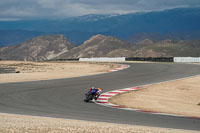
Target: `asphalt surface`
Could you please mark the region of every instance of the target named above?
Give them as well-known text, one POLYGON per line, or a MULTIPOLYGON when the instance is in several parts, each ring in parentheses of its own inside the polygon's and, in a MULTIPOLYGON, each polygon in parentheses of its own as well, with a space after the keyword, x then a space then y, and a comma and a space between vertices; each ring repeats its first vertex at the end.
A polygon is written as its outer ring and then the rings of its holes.
POLYGON ((46 116, 60 118, 64 118, 84 120, 107 122, 128 124, 149 126, 181 129, 198 130, 200 131, 200 120, 188 118, 183 118, 171 116, 165 116, 161 115, 149 114, 138 112, 114 109, 102 106, 92 103, 87 103, 83 102, 84 97, 84 93, 88 91, 89 87, 93 86, 102 88, 104 92, 118 89, 123 88, 130 87, 169 80, 200 74, 200 65, 180 64, 167 63, 157 64, 151 64, 129 64, 132 66, 130 68, 120 71, 116 72, 97 75, 74 78, 62 79, 43 81, 26 82, 18 83, 0 84, 0 112, 7 113, 22 114, 29 115, 46 116))

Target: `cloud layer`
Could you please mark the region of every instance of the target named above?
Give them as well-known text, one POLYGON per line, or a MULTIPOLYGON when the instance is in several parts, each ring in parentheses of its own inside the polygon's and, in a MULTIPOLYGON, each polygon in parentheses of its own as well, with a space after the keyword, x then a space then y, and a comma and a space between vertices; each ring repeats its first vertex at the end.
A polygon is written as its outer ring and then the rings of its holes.
POLYGON ((0 19, 20 19, 27 18, 25 19, 42 18, 64 18, 74 16, 79 16, 89 14, 107 14, 114 13, 121 14, 133 12, 143 11, 147 11, 162 10, 171 8, 184 7, 199 7, 200 5, 200 0, 1 0, 0 3, 0 19))

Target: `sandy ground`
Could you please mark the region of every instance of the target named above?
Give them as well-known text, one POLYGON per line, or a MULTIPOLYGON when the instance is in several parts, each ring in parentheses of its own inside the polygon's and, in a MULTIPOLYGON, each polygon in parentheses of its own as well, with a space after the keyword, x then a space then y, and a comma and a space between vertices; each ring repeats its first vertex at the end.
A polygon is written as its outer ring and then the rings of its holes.
POLYGON ((83 76, 97 74, 103 73, 111 69, 119 67, 120 65, 108 63, 94 63, 74 62, 32 62, 14 61, 0 61, 0 67, 14 68, 17 70, 15 71, 20 71, 20 73, 18 73, 0 74, 0 83, 11 82, 33 81, 38 80, 44 80, 53 79, 66 78, 83 76))
POLYGON ((168 129, 162 128, 155 128, 151 127, 137 126, 121 124, 113 124, 109 123, 97 122, 82 121, 76 120, 62 119, 52 118, 42 117, 32 116, 14 115, 1 113, 0 116, 0 132, 3 133, 197 133, 197 131, 185 130, 168 129))
POLYGON ((188 78, 176 81, 164 83, 157 84, 144 87, 143 88, 142 90, 136 91, 132 91, 127 93, 123 93, 119 95, 114 96, 110 101, 112 103, 117 104, 124 107, 128 107, 132 108, 145 110, 150 111, 166 113, 181 115, 188 116, 200 117, 200 76, 195 76, 197 77, 188 78))

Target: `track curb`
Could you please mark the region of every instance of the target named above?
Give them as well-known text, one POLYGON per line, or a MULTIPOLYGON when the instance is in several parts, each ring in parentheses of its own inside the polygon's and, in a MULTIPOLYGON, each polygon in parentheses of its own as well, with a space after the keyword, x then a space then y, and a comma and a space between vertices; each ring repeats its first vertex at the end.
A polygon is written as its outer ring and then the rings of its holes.
POLYGON ((96 103, 96 104, 108 107, 117 109, 126 110, 138 112, 141 112, 151 114, 161 115, 172 116, 184 118, 196 119, 200 120, 200 117, 185 116, 183 115, 168 114, 168 113, 157 112, 145 110, 131 108, 125 107, 123 107, 119 105, 110 103, 109 100, 111 98, 114 96, 115 96, 122 93, 134 91, 138 91, 142 89, 142 87, 129 87, 131 88, 127 88, 115 90, 103 93, 102 93, 98 99, 93 102, 96 103))
MULTIPOLYGON (((184 118, 196 119, 200 120, 200 117, 196 117, 180 115, 171 114, 159 112, 150 111, 146 110, 136 109, 132 108, 124 107, 114 104, 110 103, 109 101, 110 97, 111 99, 112 97, 125 92, 136 91, 138 91, 142 89, 142 87, 155 84, 159 84, 158 83, 154 83, 152 84, 151 84, 140 86, 133 87, 120 89, 106 92, 101 94, 98 99, 93 101, 95 103, 99 105, 105 106, 108 107, 117 109, 133 111, 138 112, 140 112, 152 114, 161 115, 172 116, 184 118)), ((107 71, 110 72, 114 72, 129 68, 131 66, 127 65, 122 65, 121 67, 107 71)), ((180 78, 180 79, 173 80, 161 82, 159 83, 163 83, 173 81, 184 79, 186 78, 180 78)), ((191 77, 195 77, 193 76, 188 76, 191 77)), ((187 78, 189 77, 185 77, 187 78)))
POLYGON ((130 65, 122 65, 118 68, 112 69, 107 71, 107 73, 114 72, 126 69, 130 67, 130 65))

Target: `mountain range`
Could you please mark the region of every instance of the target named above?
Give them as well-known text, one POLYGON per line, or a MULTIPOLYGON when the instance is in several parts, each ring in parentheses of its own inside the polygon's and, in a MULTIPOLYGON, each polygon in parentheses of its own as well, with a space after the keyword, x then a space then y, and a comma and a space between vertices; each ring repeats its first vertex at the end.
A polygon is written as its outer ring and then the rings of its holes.
POLYGON ((69 59, 85 57, 168 57, 179 56, 177 57, 184 56, 192 56, 196 57, 200 56, 200 40, 173 40, 167 39, 169 40, 156 41, 149 39, 145 39, 136 43, 130 43, 123 41, 118 38, 110 36, 106 36, 98 34, 98 35, 93 36, 88 40, 86 40, 81 46, 76 46, 71 43, 62 35, 49 35, 36 37, 22 43, 18 45, 4 47, 0 48, 0 59, 7 60, 20 60, 37 61, 61 59, 69 59))
POLYGON ((19 45, 9 46, 4 47, 0 48, 0 57, 1 59, 10 60, 15 60, 34 61, 39 61, 52 59, 66 52, 67 52, 75 46, 69 42, 63 35, 49 35, 47 36, 41 36, 31 39, 20 44, 19 45))
POLYGON ((200 38, 200 8, 175 8, 177 9, 172 9, 160 11, 133 13, 121 15, 117 14, 99 15, 98 14, 82 16, 56 20, 50 19, 52 20, 29 20, 7 21, 0 21, 0 46, 15 45, 23 42, 37 36, 46 35, 62 34, 67 37, 69 41, 76 45, 80 45, 87 40, 93 36, 97 34, 101 34, 107 36, 113 36, 125 41, 136 43, 144 39, 148 38, 153 40, 160 41, 168 39, 177 40, 196 40, 200 38))

